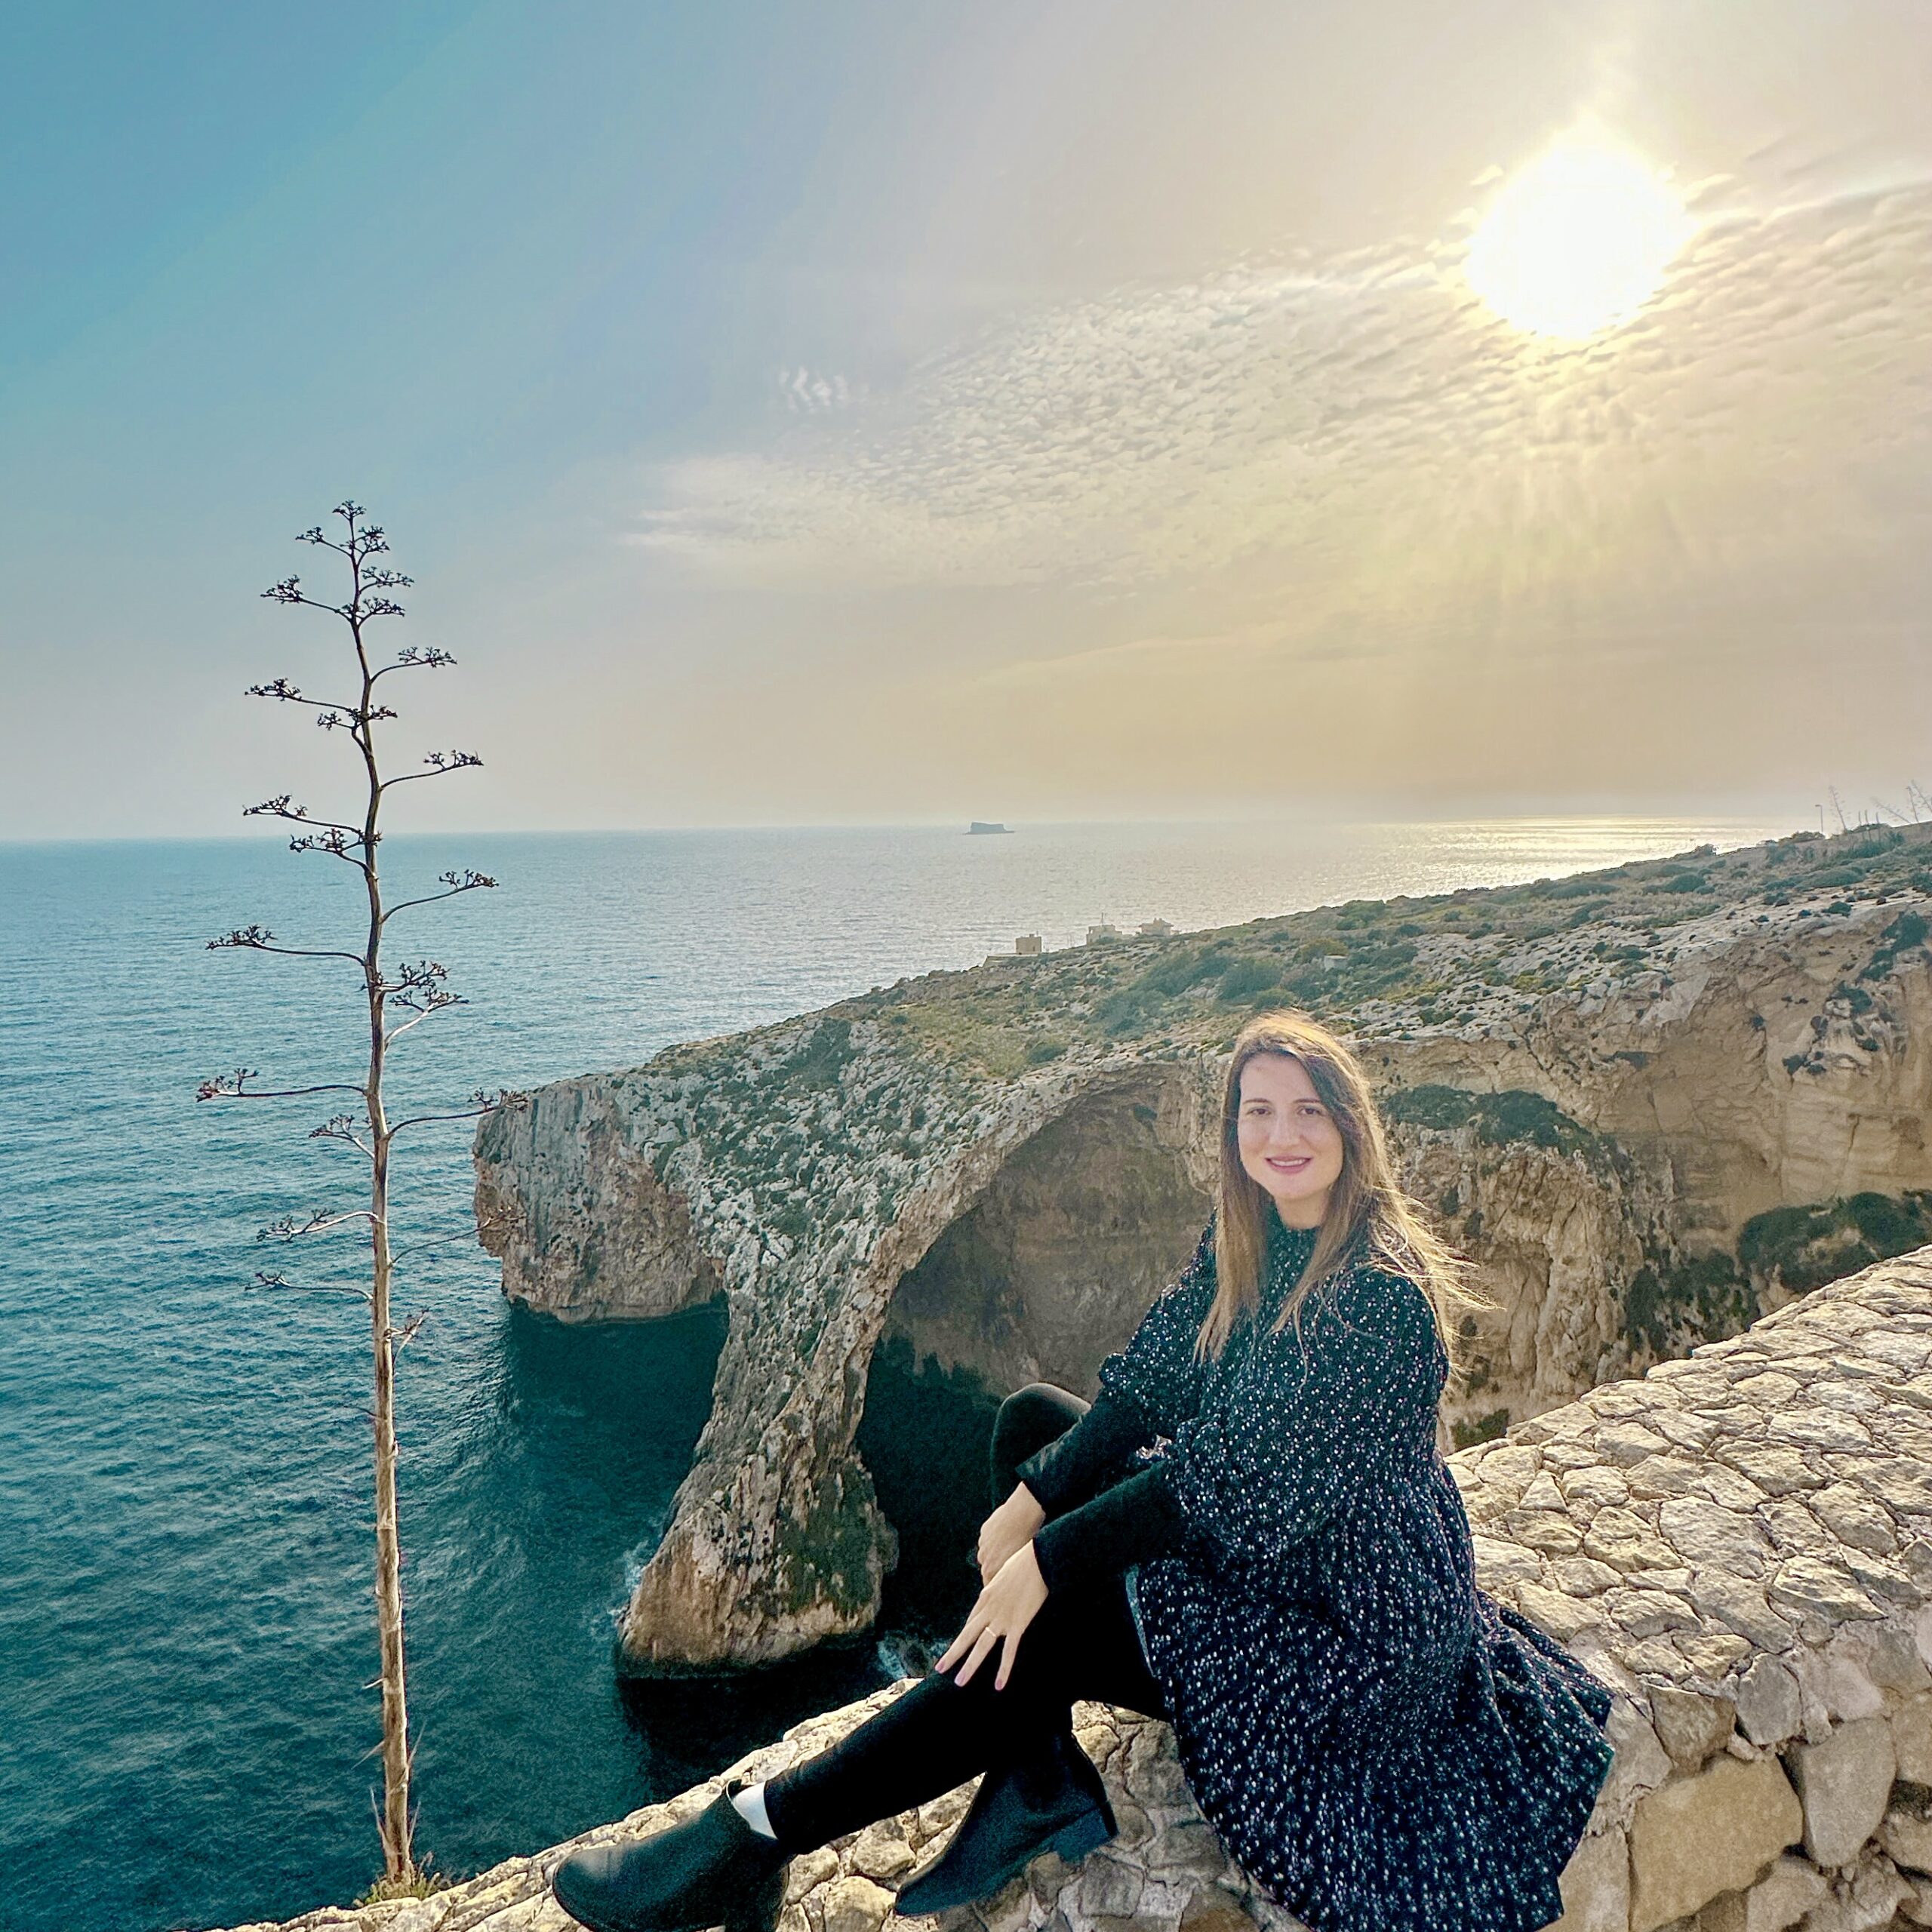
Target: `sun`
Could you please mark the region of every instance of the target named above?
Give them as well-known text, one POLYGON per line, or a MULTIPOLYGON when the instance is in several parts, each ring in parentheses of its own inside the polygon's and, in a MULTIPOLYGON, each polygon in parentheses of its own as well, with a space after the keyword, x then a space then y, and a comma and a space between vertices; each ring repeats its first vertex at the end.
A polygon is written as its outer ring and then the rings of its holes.
POLYGON ((1589 337, 1628 318, 1654 294, 1696 225, 1665 180, 1629 152, 1590 138, 1572 138, 1560 142, 1506 182, 1472 235, 1464 266, 1466 278, 1480 298, 1502 319, 1526 333, 1575 340, 1589 337))

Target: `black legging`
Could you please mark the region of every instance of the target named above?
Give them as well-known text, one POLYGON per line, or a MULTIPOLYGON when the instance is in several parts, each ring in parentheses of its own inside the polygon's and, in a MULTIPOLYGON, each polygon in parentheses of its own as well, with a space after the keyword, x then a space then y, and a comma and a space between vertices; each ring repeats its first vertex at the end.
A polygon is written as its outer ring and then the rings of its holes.
MULTIPOLYGON (((1072 1700, 1091 1699, 1166 1718, 1166 1704, 1143 1660, 1121 1576, 1053 1592, 1022 1635, 1004 1689, 995 1690, 1001 1647, 996 1644, 964 1687, 948 1675, 932 1672, 833 1746, 766 1783, 767 1813, 781 1846, 795 1855, 934 1798, 995 1765, 1011 1761, 1034 1739, 1069 1727, 1072 1700)), ((1089 1405, 1053 1384, 1032 1383, 1007 1398, 998 1414, 991 1451, 992 1503, 996 1508, 1016 1487, 1017 1465, 1073 1425, 1089 1405)))

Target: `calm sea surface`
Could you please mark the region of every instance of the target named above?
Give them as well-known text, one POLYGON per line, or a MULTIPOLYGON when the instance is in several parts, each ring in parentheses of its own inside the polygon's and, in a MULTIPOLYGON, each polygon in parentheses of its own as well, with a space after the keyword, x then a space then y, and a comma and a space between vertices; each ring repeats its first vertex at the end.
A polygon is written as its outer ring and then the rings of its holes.
MULTIPOLYGON (((376 1776, 365 1321, 351 1244, 275 1257, 302 1287, 251 1293, 261 1223, 343 1198, 355 1156, 305 1135, 322 1105, 196 1106, 198 1078, 243 1064, 291 1085, 354 1075, 358 993, 347 968, 205 949, 209 936, 257 920, 292 943, 352 943, 355 880, 329 860, 240 841, 0 847, 0 1838, 9 1932, 143 1932, 281 1917, 360 1893, 377 1866, 368 1795, 376 1776)), ((1063 946, 1101 919, 1204 928, 1343 899, 1508 882, 1789 830, 1736 821, 1513 821, 1430 825, 1033 827, 992 838, 929 829, 392 838, 384 848, 394 888, 426 887, 445 866, 477 865, 501 887, 419 913, 398 950, 441 959, 472 1003, 424 1025, 398 1049, 400 1098, 425 1102, 641 1062, 666 1044, 771 1021, 913 972, 971 964, 1028 931, 1063 946)), ((725 1693, 619 1692, 610 1663, 615 1614, 659 1535, 706 1410, 721 1324, 707 1312, 651 1326, 574 1330, 509 1310, 470 1232, 467 1130, 424 1130, 401 1159, 401 1309, 427 1313, 401 1374, 401 1496, 421 1851, 458 1873, 545 1844, 694 1782, 802 1715, 896 1675, 896 1658, 869 1647, 725 1693)))

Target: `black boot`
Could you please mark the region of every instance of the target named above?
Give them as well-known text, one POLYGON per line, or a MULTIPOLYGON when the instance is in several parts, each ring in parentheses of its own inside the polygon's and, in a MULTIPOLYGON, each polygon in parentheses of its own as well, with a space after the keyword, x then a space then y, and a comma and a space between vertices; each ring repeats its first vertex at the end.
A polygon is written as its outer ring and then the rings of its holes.
POLYGON ((731 1801, 743 1780, 731 1784, 703 1812, 682 1823, 632 1844, 580 1848, 566 1857, 551 1877, 552 1893, 565 1910, 592 1932, 704 1932, 721 1925, 728 1932, 771 1932, 782 1902, 788 1855, 748 1822, 731 1801))
POLYGON ((894 1909, 901 1915, 925 1915, 987 1897, 1000 1888, 1039 1854, 1051 1849, 1072 1864, 1115 1834, 1116 1823, 1099 1772, 1069 1732, 1062 1730, 1008 1767, 988 1770, 958 1829, 937 1859, 899 1889, 894 1909))

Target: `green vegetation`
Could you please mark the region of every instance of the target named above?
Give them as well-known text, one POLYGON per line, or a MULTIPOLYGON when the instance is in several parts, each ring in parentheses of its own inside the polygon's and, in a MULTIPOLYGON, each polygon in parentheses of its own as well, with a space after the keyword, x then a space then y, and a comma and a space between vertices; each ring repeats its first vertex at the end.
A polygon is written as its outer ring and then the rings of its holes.
POLYGON ((1826 1203, 1777 1208, 1752 1218, 1741 1230, 1735 1252, 1672 1257, 1654 1250, 1624 1291, 1624 1334, 1630 1346, 1659 1355, 1678 1353, 1697 1342, 1739 1333, 1761 1312, 1761 1291, 1775 1284, 1795 1292, 1808 1292, 1849 1272, 1932 1241, 1932 1190, 1915 1190, 1900 1198, 1867 1192, 1826 1203))
POLYGON ((1681 1352, 1695 1342, 1727 1337, 1742 1331, 1759 1312, 1756 1294, 1730 1254, 1718 1253, 1672 1259, 1656 1254, 1634 1275, 1625 1290, 1624 1337, 1633 1349, 1646 1348, 1657 1354, 1681 1352))
POLYGON ((1454 1448, 1459 1451, 1501 1437, 1508 1428, 1510 1419, 1509 1409, 1506 1407, 1492 1410, 1478 1417, 1452 1423, 1451 1432, 1454 1448))
POLYGON ((798 1088, 808 1091, 837 1086, 844 1066, 855 1057, 856 1051, 851 1042, 851 1021, 841 1018, 829 1018, 823 1021, 801 1048, 784 1065, 783 1071, 798 1088))
POLYGON ((1932 1190, 1912 1190, 1898 1198, 1868 1191, 1822 1204, 1776 1208, 1753 1218, 1741 1229, 1737 1254, 1743 1269, 1757 1281, 1780 1281, 1787 1289, 1807 1292, 1846 1273, 1932 1241, 1932 1190))
POLYGON ((1443 1084, 1427 1084, 1395 1090, 1382 1097, 1382 1111, 1389 1120, 1440 1131, 1455 1128, 1475 1120, 1478 1141, 1491 1145, 1528 1143, 1565 1153, 1598 1153, 1605 1146, 1603 1139, 1538 1094, 1523 1090, 1508 1090, 1496 1094, 1478 1094, 1443 1084))
POLYGON ((1917 912, 1909 910, 1897 915, 1884 929, 1880 946, 1857 977, 1861 980, 1881 978, 1892 972, 1900 954, 1924 946, 1928 933, 1927 921, 1917 912))

